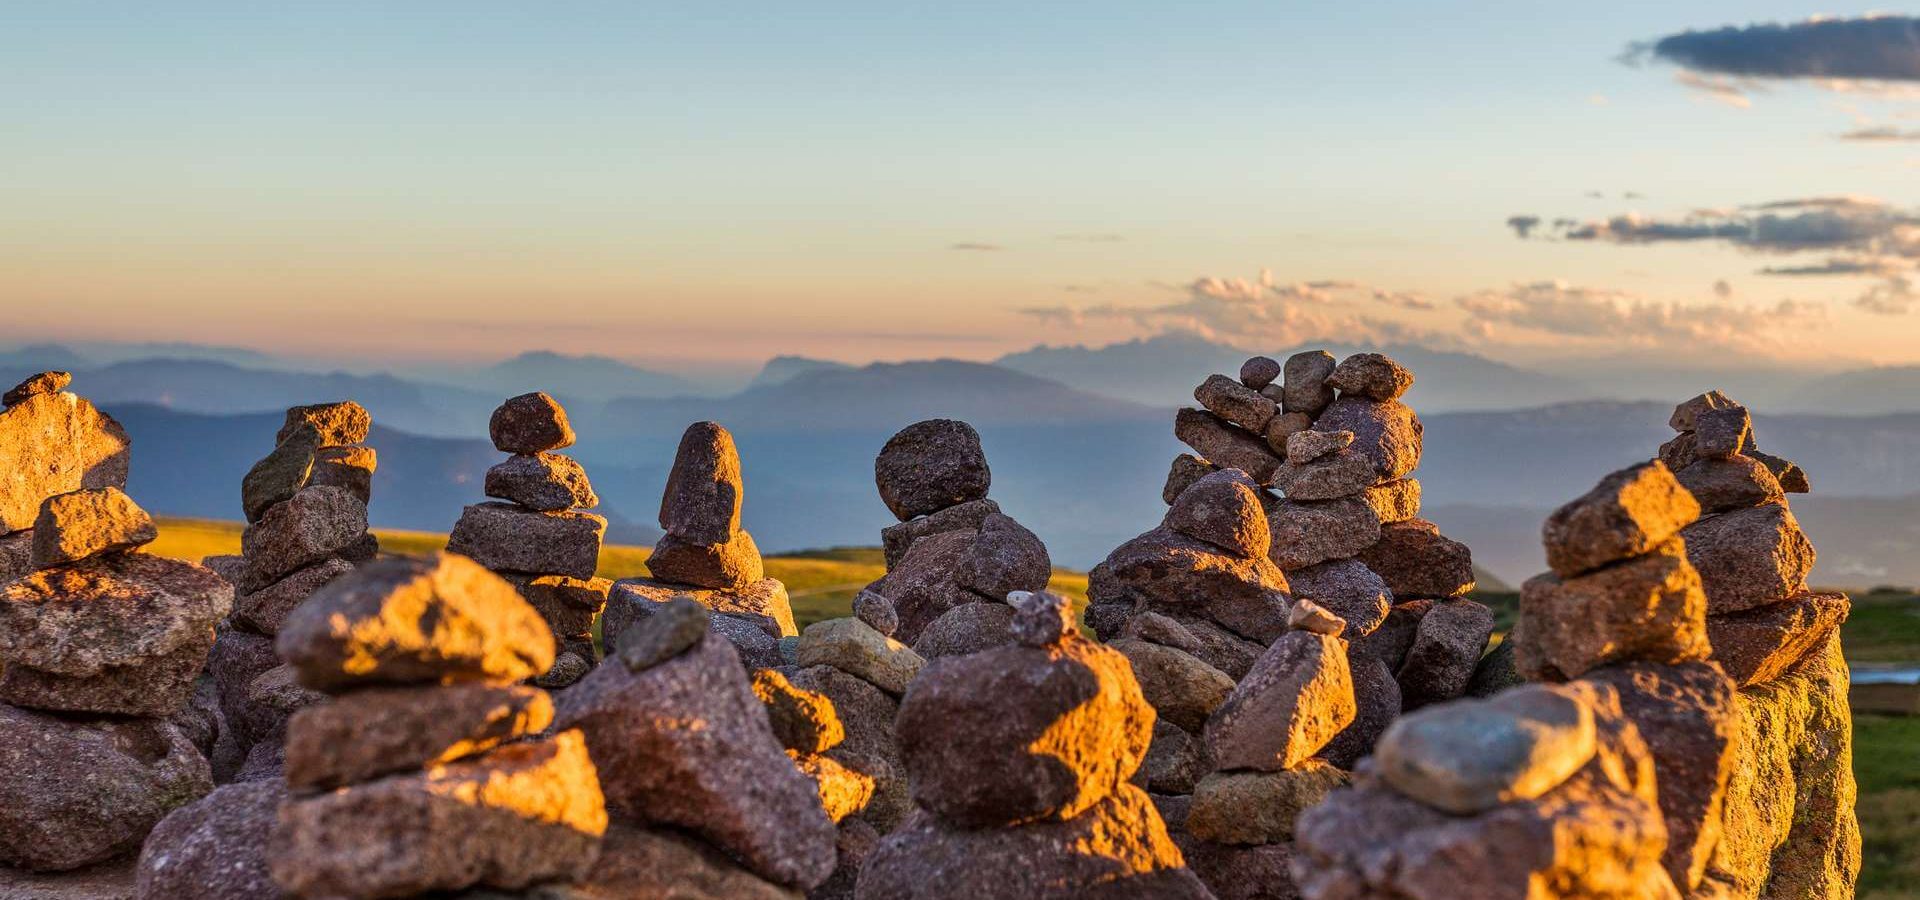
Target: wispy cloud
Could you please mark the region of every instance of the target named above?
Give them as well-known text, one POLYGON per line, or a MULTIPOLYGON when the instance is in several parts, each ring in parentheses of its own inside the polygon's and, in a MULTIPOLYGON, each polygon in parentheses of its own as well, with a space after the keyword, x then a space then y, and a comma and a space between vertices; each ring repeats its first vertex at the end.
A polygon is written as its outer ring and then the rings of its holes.
POLYGON ((1835 88, 1859 81, 1895 82, 1920 80, 1920 18, 1893 14, 1852 18, 1816 18, 1794 23, 1732 26, 1706 31, 1687 31, 1628 48, 1629 60, 1650 59, 1671 63, 1698 75, 1754 79, 1800 79, 1835 88))
POLYGON ((1217 338, 1282 345, 1316 339, 1361 340, 1388 343, 1407 339, 1440 340, 1407 322, 1368 315, 1361 303, 1384 304, 1407 310, 1430 310, 1434 305, 1415 294, 1381 288, 1346 280, 1279 281, 1265 269, 1256 278, 1202 277, 1183 284, 1162 286, 1177 296, 1165 302, 1140 305, 1051 305, 1021 309, 1021 314, 1052 324, 1073 327, 1119 322, 1147 331, 1190 331, 1217 338))
POLYGON ((1904 315, 1912 311, 1920 302, 1920 292, 1916 292, 1913 280, 1904 276, 1892 276, 1881 284, 1871 288, 1854 300, 1853 305, 1868 312, 1883 315, 1904 315))
POLYGON ((1785 255, 1822 251, 1839 254, 1821 263, 1766 267, 1760 272, 1773 275, 1878 274, 1907 267, 1909 262, 1920 259, 1920 214, 1869 197, 1825 196, 1776 201, 1728 209, 1701 209, 1671 219, 1632 213, 1584 222, 1557 218, 1549 232, 1560 239, 1631 245, 1689 242, 1719 242, 1750 252, 1785 255))
POLYGON ((1763 88, 1749 80, 1736 80, 1722 76, 1704 75, 1689 71, 1680 71, 1674 76, 1677 83, 1694 91, 1700 96, 1711 101, 1742 109, 1748 108, 1753 104, 1749 93, 1762 92, 1763 88))
POLYGON ((1054 240, 1066 242, 1099 243, 1113 243, 1125 241, 1124 236, 1116 233, 1068 233, 1054 236, 1054 240))
POLYGON ((1852 130, 1839 135, 1840 140, 1858 142, 1920 142, 1920 129, 1911 129, 1905 130, 1889 126, 1870 126, 1852 130))
POLYGON ((949 250, 973 252, 996 252, 1005 249, 1001 245, 978 242, 958 242, 948 245, 949 250))
POLYGON ((1556 280, 1513 284, 1504 289, 1486 290, 1456 298, 1456 303, 1467 315, 1467 332, 1487 340, 1532 335, 1594 344, 1621 343, 1638 347, 1681 350, 1706 348, 1765 349, 1779 345, 1786 337, 1816 326, 1824 319, 1824 309, 1818 305, 1789 300, 1763 306, 1738 306, 1725 303, 1695 304, 1655 301, 1627 291, 1579 286, 1556 280))

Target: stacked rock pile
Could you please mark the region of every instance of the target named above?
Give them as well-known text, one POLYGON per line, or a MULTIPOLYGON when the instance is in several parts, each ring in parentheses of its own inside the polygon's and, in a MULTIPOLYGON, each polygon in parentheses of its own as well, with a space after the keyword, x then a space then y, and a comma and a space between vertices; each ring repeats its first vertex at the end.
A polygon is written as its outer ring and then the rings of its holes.
POLYGON ((837 829, 835 870, 828 880, 807 893, 810 900, 851 898, 860 867, 881 835, 868 816, 878 780, 869 771, 893 772, 884 759, 853 757, 861 768, 850 767, 831 754, 845 741, 845 729, 827 695, 795 686, 780 669, 762 669, 752 673, 753 691, 765 708, 773 732, 801 772, 814 782, 823 807, 837 829))
POLYGON ((750 534, 740 526, 744 489, 740 458, 730 432, 716 422, 696 422, 683 433, 662 499, 658 523, 666 533, 647 560, 651 578, 624 579, 613 584, 602 627, 602 637, 609 655, 616 651, 624 631, 674 597, 687 597, 710 609, 712 627, 735 646, 744 664, 753 669, 782 665, 780 640, 798 635, 784 583, 765 575, 763 561, 750 534))
POLYGON ((592 622, 606 604, 611 581, 594 577, 606 526, 606 518, 584 511, 599 505, 584 468, 572 458, 552 452, 572 445, 576 439, 563 407, 546 393, 536 392, 510 398, 493 412, 488 428, 495 448, 512 456, 487 471, 483 490, 493 501, 467 506, 449 536, 448 551, 469 557, 508 580, 547 622, 556 642, 552 669, 538 673, 537 684, 560 688, 576 682, 597 660, 590 633, 592 622))
POLYGON ((1146 793, 1129 781, 1145 758, 1154 716, 1121 655, 1079 636, 1066 600, 1041 592, 1015 596, 1014 644, 933 660, 908 690, 897 726, 917 808, 902 826, 881 840, 860 871, 855 895, 863 900, 996 897, 1046 898, 1109 897, 1203 898, 1209 893, 1189 870, 1146 793))
POLYGON ((129 470, 130 441, 120 424, 83 398, 64 389, 73 381, 69 372, 50 371, 34 375, 0 396, 0 459, 7 463, 0 471, 0 584, 31 572, 32 527, 45 498, 82 489, 124 487, 129 470))
POLYGON ((248 526, 243 533, 241 555, 209 557, 204 562, 232 582, 236 592, 233 614, 223 625, 208 665, 224 727, 213 760, 218 781, 272 777, 277 774, 279 749, 286 720, 296 708, 320 700, 319 694, 299 689, 273 650, 273 639, 289 615, 319 589, 376 556, 379 544, 368 528, 367 506, 378 455, 364 443, 372 426, 370 414, 356 402, 341 402, 289 408, 272 450, 249 470, 242 483, 242 507, 248 526))
POLYGON ((866 588, 891 602, 898 620, 894 636, 927 658, 963 654, 1010 643, 1013 612, 1005 600, 1012 591, 1042 591, 1050 581, 1052 564, 1044 543, 987 497, 992 477, 978 434, 968 423, 946 418, 917 422, 892 435, 875 459, 875 477, 881 499, 900 522, 882 531, 887 573, 866 588))

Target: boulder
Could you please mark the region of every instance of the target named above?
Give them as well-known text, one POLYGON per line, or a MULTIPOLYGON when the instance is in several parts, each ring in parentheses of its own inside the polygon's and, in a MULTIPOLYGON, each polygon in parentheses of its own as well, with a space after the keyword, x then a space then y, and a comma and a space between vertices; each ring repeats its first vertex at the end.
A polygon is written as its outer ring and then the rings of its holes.
POLYGON ((338 402, 290 407, 286 412, 283 425, 275 437, 276 443, 284 442, 294 433, 304 427, 311 427, 317 432, 322 447, 336 447, 363 443, 369 436, 372 422, 370 413, 358 403, 351 401, 338 402))
POLYGON ((1205 744, 1202 739, 1164 720, 1155 722, 1152 740, 1141 768, 1136 774, 1136 785, 1139 777, 1144 774, 1147 788, 1157 794, 1190 794, 1201 779, 1212 770, 1212 761, 1206 754, 1205 744))
POLYGON ((1346 628, 1346 622, 1310 599, 1297 597, 1293 602, 1288 619, 1288 627, 1293 630, 1306 631, 1332 637, 1340 637, 1346 628))
POLYGON ((307 706, 293 713, 287 725, 285 743, 286 784, 299 791, 328 790, 370 780, 383 775, 427 768, 482 753, 507 741, 544 731, 552 722, 553 706, 546 692, 533 687, 469 682, 443 686, 371 687, 349 692, 328 702, 307 706))
POLYGON ((1314 430, 1326 432, 1349 431, 1356 436, 1348 452, 1357 452, 1370 459, 1380 480, 1400 479, 1418 466, 1422 452, 1423 426, 1412 408, 1395 400, 1384 401, 1344 395, 1327 407, 1315 420, 1314 430))
POLYGON ((1310 416, 1317 415, 1335 399, 1334 388, 1326 383, 1338 368, 1335 359, 1325 351, 1306 351, 1289 356, 1283 367, 1283 407, 1287 413, 1302 413, 1310 416))
POLYGON ((1695 451, 1699 457, 1725 459, 1740 453, 1752 446, 1752 432, 1749 412, 1742 406, 1735 405, 1698 412, 1695 425, 1695 451))
POLYGON ((1483 699, 1491 697, 1509 688, 1524 684, 1528 680, 1517 671, 1516 648, 1520 636, 1517 628, 1507 634, 1505 639, 1482 657, 1467 688, 1466 695, 1483 699))
POLYGON ((1004 602, 975 601, 961 604, 948 610, 926 627, 912 646, 914 652, 925 659, 971 654, 1014 642, 1012 627, 1015 610, 1004 602))
POLYGON ((1252 390, 1259 391, 1281 378, 1284 370, 1279 362, 1269 357, 1261 356, 1254 356, 1245 361, 1239 369, 1239 381, 1252 390))
POLYGON ((1473 815, 1510 802, 1536 799, 1558 787, 1595 756, 1597 739, 1593 713, 1576 694, 1545 685, 1527 685, 1486 700, 1461 701, 1405 714, 1388 727, 1375 747, 1373 760, 1379 776, 1401 793, 1434 808, 1458 815, 1473 815))
POLYGON ((1288 571, 1288 580, 1296 604, 1302 599, 1311 600, 1346 623, 1345 637, 1351 640, 1370 634, 1385 621, 1392 606, 1393 596, 1382 578, 1356 559, 1336 559, 1288 571))
POLYGON ((1162 498, 1165 503, 1172 505, 1181 493, 1205 476, 1219 470, 1206 460, 1191 453, 1182 453, 1175 457, 1170 466, 1169 472, 1163 486, 1162 498))
POLYGON ((1617 662, 1677 663, 1706 658, 1711 649, 1705 623, 1706 597, 1681 540, 1671 538, 1647 553, 1567 579, 1547 572, 1522 584, 1519 621, 1513 636, 1517 669, 1529 679, 1559 681, 1578 677, 1595 668, 1617 662))
POLYGON ((1174 435, 1217 467, 1239 469, 1260 485, 1271 484, 1281 461, 1262 436, 1246 432, 1203 410, 1184 408, 1177 412, 1174 435))
POLYGON ((1268 423, 1279 411, 1277 404, 1256 389, 1250 388, 1227 376, 1215 374, 1208 377, 1193 393, 1194 399, 1209 412, 1223 420, 1255 434, 1263 433, 1268 423))
POLYGON ((1327 455, 1350 447, 1355 441, 1355 433, 1348 431, 1330 431, 1308 430, 1289 435, 1286 445, 1286 459, 1290 464, 1304 465, 1327 455))
POLYGON ((1739 407, 1737 403, 1719 390, 1711 390, 1688 400, 1678 405, 1670 416, 1669 425, 1676 432, 1692 432, 1697 428, 1698 418, 1701 413, 1709 410, 1739 407))
POLYGON ((1550 569, 1565 579, 1616 561, 1649 553, 1700 516, 1700 505, 1663 463, 1657 460, 1611 473, 1588 493, 1551 513, 1542 530, 1550 569))
POLYGON ((1422 489, 1419 480, 1411 478, 1402 478, 1371 485, 1356 496, 1368 505, 1383 524, 1404 521, 1414 518, 1419 514, 1422 489))
POLYGON ((1246 846, 1208 842, 1176 829, 1172 834, 1186 861, 1187 866, 1205 885, 1217 900, 1300 900, 1301 896, 1290 870, 1294 852, 1292 842, 1246 846))
POLYGON ((811 625, 801 634, 798 650, 798 664, 802 666, 829 665, 868 681, 895 696, 903 694, 927 662, 913 649, 876 631, 858 619, 842 618, 819 621, 811 625))
POLYGON ((1332 738, 1353 721, 1356 709, 1345 644, 1339 639, 1304 631, 1291 631, 1275 642, 1259 659, 1207 722, 1205 734, 1209 752, 1220 769, 1270 771, 1292 768, 1320 751, 1332 738))
POLYGON ((1406 658, 1416 638, 1420 621, 1435 604, 1434 600, 1420 599, 1396 604, 1389 609, 1387 617, 1374 632, 1350 640, 1351 655, 1373 656, 1383 661, 1391 671, 1397 671, 1406 658))
POLYGON ((1321 457, 1303 465, 1284 464, 1277 467, 1271 483, 1290 499, 1303 501, 1340 499, 1360 495, 1381 480, 1372 459, 1358 449, 1350 447, 1321 457))
POLYGON ((711 627, 712 616, 704 607, 687 598, 678 597, 659 605, 639 628, 631 628, 624 635, 618 651, 610 657, 616 659, 630 671, 639 672, 656 667, 699 646, 714 633, 711 627))
MULTIPOLYGON (((1309 430, 1313 424, 1312 417, 1304 413, 1287 412, 1273 417, 1262 434, 1269 449, 1282 458, 1286 455, 1288 443, 1294 435, 1309 430)), ((1275 389, 1270 386, 1265 393, 1270 393, 1275 389)))
POLYGON ((1494 622, 1491 610, 1476 601, 1457 599, 1435 603, 1421 618, 1412 643, 1396 674, 1402 693, 1403 709, 1412 710, 1429 704, 1453 699, 1463 695, 1492 634, 1494 622))
POLYGON ((892 601, 899 622, 893 638, 912 645, 933 621, 955 606, 984 599, 1001 600, 1005 597, 986 598, 960 587, 956 573, 967 563, 977 532, 958 530, 932 534, 914 541, 903 558, 883 576, 866 587, 892 601))
POLYGON ((139 855, 135 900, 163 900, 190 897, 200 900, 277 900, 286 896, 273 881, 266 860, 268 838, 277 820, 277 810, 287 796, 286 786, 274 780, 225 785, 169 814, 148 835, 139 855))
POLYGON ((1265 557, 1238 557, 1165 528, 1157 528, 1119 546, 1089 576, 1088 597, 1094 602, 1142 602, 1163 611, 1186 610, 1204 613, 1235 633, 1257 641, 1269 641, 1284 631, 1288 584, 1282 571, 1265 557))
POLYGON ((742 590, 766 577, 761 555, 749 532, 735 531, 724 543, 696 544, 669 534, 657 541, 647 560, 648 571, 656 580, 719 590, 742 590))
POLYGON ((30 394, 0 411, 0 458, 9 461, 0 470, 0 535, 32 527, 44 498, 83 489, 124 487, 128 473, 130 441, 120 424, 80 397, 70 393, 56 392, 30 394))
POLYGON ((1702 459, 1675 472, 1676 479, 1698 502, 1704 514, 1709 515, 1784 501, 1784 492, 1778 480, 1766 466, 1750 456, 1737 455, 1720 459, 1702 459))
POLYGON ((1332 560, 1350 558, 1376 543, 1381 537, 1381 522, 1367 503, 1356 498, 1316 501, 1301 501, 1289 498, 1273 503, 1268 523, 1272 536, 1269 558, 1283 570, 1292 571, 1332 560))
POLYGON ((580 579, 562 575, 540 575, 504 574, 503 578, 540 614, 554 634, 557 645, 564 645, 566 638, 588 635, 595 620, 606 606, 613 582, 605 578, 580 579))
MULTIPOLYGON (((873 799, 877 781, 875 776, 842 763, 833 757, 824 755, 805 755, 789 752, 797 769, 813 783, 820 802, 829 819, 837 825, 852 816, 862 813, 873 799)), ((886 763, 877 761, 871 761, 882 767, 886 763)))
POLYGON ((516 572, 563 575, 583 579, 593 578, 607 522, 603 516, 577 511, 540 512, 498 501, 466 506, 449 537, 447 551, 469 557, 488 569, 516 572))
POLYGON ((1699 573, 1706 593, 1708 614, 1731 613, 1779 602, 1805 590, 1807 577, 1815 562, 1816 552, 1787 506, 1774 504, 1726 513, 1701 520, 1682 530, 1688 557, 1699 573))
POLYGON ((533 454, 560 449, 573 445, 575 437, 564 408, 553 398, 543 392, 533 392, 508 399, 491 414, 488 432, 497 450, 511 454, 533 454))
POLYGON ((1327 379, 1326 384, 1340 392, 1343 398, 1350 395, 1380 401, 1393 401, 1405 394, 1415 381, 1411 372, 1387 356, 1376 353, 1357 353, 1342 360, 1327 379))
POLYGON ((247 628, 263 635, 275 635, 292 611, 318 590, 335 579, 354 570, 354 564, 342 559, 330 558, 297 570, 258 590, 234 598, 233 620, 247 628))
POLYGON ((1259 489, 1245 474, 1236 469, 1222 469, 1200 478, 1174 500, 1163 521, 1163 527, 1219 548, 1235 556, 1252 557, 1267 555, 1271 542, 1269 524, 1262 506, 1259 489))
POLYGON ((1217 843, 1247 845, 1269 844, 1292 840, 1296 818, 1302 811, 1323 801, 1335 789, 1347 786, 1350 780, 1346 772, 1323 761, 1309 759, 1296 768, 1275 772, 1216 772, 1203 778, 1194 789, 1184 829, 1199 839, 1217 843))
POLYGON ((1199 733, 1212 713, 1222 704, 1235 687, 1232 677, 1183 650, 1139 640, 1121 639, 1107 645, 1126 657, 1142 693, 1161 718, 1190 733, 1199 733))
POLYGON ((882 500, 899 520, 905 521, 962 503, 986 498, 992 477, 977 431, 965 422, 949 419, 931 419, 912 424, 889 438, 875 460, 875 479, 882 500))
POLYGON ((583 466, 569 457, 550 453, 512 455, 509 459, 490 468, 485 475, 484 490, 486 496, 509 501, 536 511, 551 512, 577 508, 590 509, 599 504, 583 466))
POLYGON ((1357 554, 1357 558, 1383 579, 1398 601, 1424 598, 1443 599, 1461 596, 1471 591, 1476 583, 1469 547, 1440 535, 1438 527, 1425 519, 1413 518, 1381 526, 1381 540, 1357 554))
POLYGON ((1393 675, 1393 670, 1382 660, 1376 657, 1349 652, 1349 669, 1355 708, 1353 720, 1326 743, 1319 753, 1320 758, 1337 767, 1350 770, 1363 758, 1371 754, 1380 737, 1403 710, 1401 690, 1393 675))
POLYGON ((1705 629, 1713 658, 1740 688, 1776 679, 1822 647, 1849 617, 1851 603, 1844 593, 1807 591, 1780 602, 1737 612, 1706 616, 1705 629))
POLYGON ((1807 493, 1811 490, 1807 474, 1796 464, 1789 460, 1753 449, 1749 449, 1744 453, 1765 465, 1774 476, 1786 493, 1807 493))
POLYGON ((289 500, 271 507, 242 533, 242 554, 248 561, 249 581, 238 586, 250 593, 297 570, 332 557, 347 557, 353 546, 367 537, 367 505, 347 491, 336 487, 314 486, 302 489, 289 500))
POLYGON ((740 514, 744 491, 740 459, 730 432, 716 422, 704 421, 690 424, 681 437, 660 506, 658 523, 665 532, 691 544, 715 544, 727 542, 740 528, 740 514))
POLYGON ((985 516, 975 539, 953 575, 960 586, 987 598, 1004 600, 1010 592, 1043 590, 1051 579, 1052 565, 1047 549, 1037 536, 1010 517, 996 513, 985 516))
POLYGON ((785 585, 777 579, 766 578, 737 591, 726 591, 663 583, 647 579, 633 578, 613 582, 601 621, 602 642, 609 656, 618 648, 621 635, 632 623, 646 618, 658 605, 677 597, 687 597, 714 612, 751 621, 776 639, 797 634, 785 585))
POLYGON ((925 516, 894 524, 882 529, 885 563, 889 571, 899 565, 913 543, 920 538, 955 531, 978 532, 986 517, 1001 511, 997 503, 989 499, 980 499, 950 506, 925 516))
POLYGON ((290 499, 309 484, 317 453, 322 445, 321 433, 311 427, 297 426, 284 438, 280 439, 269 453, 251 467, 242 479, 242 498, 244 515, 249 523, 256 522, 271 508, 290 499))
POLYGON ((42 505, 33 527, 30 567, 37 569, 74 562, 103 553, 129 550, 150 543, 159 536, 151 517, 118 487, 105 487, 75 491, 49 497, 42 505))
POLYGON ((773 733, 787 751, 804 756, 819 754, 840 743, 845 737, 844 728, 835 712, 832 700, 824 694, 804 689, 793 684, 785 674, 773 669, 763 669, 752 673, 752 687, 755 695, 765 708, 773 733))
POLYGON ((311 485, 335 487, 345 490, 364 503, 371 503, 372 481, 378 465, 377 451, 367 446, 321 447, 315 454, 313 466, 307 483, 311 485))

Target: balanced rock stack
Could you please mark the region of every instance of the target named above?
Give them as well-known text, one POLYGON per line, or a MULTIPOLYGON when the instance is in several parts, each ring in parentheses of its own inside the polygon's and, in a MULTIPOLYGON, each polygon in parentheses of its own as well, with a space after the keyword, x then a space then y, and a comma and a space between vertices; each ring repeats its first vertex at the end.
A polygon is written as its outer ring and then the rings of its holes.
POLYGON ((0 584, 31 572, 32 529, 45 498, 82 489, 124 488, 129 470, 130 441, 120 424, 83 398, 64 389, 73 381, 69 372, 47 371, 30 377, 0 397, 0 472, 0 584))
POLYGON ((356 402, 341 402, 289 408, 272 450, 249 470, 242 483, 242 509, 248 523, 239 556, 208 557, 204 562, 235 584, 234 612, 223 625, 208 664, 224 725, 213 763, 219 781, 273 776, 286 718, 296 709, 321 698, 297 687, 273 650, 273 639, 289 615, 319 589, 377 554, 377 539, 369 532, 367 506, 378 455, 364 443, 372 426, 370 414, 356 402))
POLYGON ((606 526, 605 518, 585 511, 599 505, 584 468, 570 457, 552 452, 573 445, 575 436, 563 407, 546 393, 535 392, 510 398, 493 412, 488 428, 495 448, 513 455, 487 471, 484 484, 485 495, 499 499, 466 507, 449 537, 448 551, 469 557, 508 580, 547 622, 556 643, 552 669, 537 673, 537 684, 559 688, 577 681, 597 660, 589 630, 606 603, 611 581, 594 577, 606 526))
MULTIPOLYGON (((597 858, 607 819, 594 763, 582 732, 564 729, 542 738, 554 715, 547 692, 516 683, 549 670, 556 650, 548 625, 511 584, 462 556, 437 554, 428 558, 384 558, 330 584, 287 618, 276 642, 302 687, 330 695, 330 700, 298 710, 287 726, 285 780, 291 795, 280 808, 265 854, 272 880, 294 897, 396 897, 483 885, 506 889, 584 878, 597 858)), ((179 897, 200 895, 181 883, 179 897)))
POLYGON ((838 900, 852 897, 859 870, 880 836, 879 826, 872 820, 876 788, 880 780, 872 772, 890 775, 895 770, 882 758, 861 756, 855 751, 834 752, 845 741, 846 731, 829 696, 797 686, 780 669, 759 669, 752 675, 753 691, 764 706, 774 734, 801 772, 814 782, 822 805, 837 829, 835 870, 828 880, 808 892, 809 900, 838 900), (857 767, 841 762, 841 758, 851 758, 857 767))
POLYGON ((864 900, 1001 897, 1039 898, 1120 897, 1201 898, 1210 896, 1180 856, 1151 800, 1130 781, 1145 758, 1154 716, 1122 656, 1079 636, 1066 600, 1048 593, 1017 595, 1013 644, 933 660, 902 701, 897 726, 917 808, 902 826, 880 841, 859 873, 855 896, 864 900))
POLYGON ((880 497, 900 522, 882 531, 887 573, 866 588, 891 603, 898 623, 891 635, 927 657, 963 654, 1010 643, 1013 612, 1005 600, 1012 591, 1042 591, 1050 581, 1052 564, 1045 544, 987 497, 992 477, 978 433, 967 423, 946 418, 915 422, 889 438, 875 460, 875 475, 880 497))
POLYGON ((784 583, 765 575, 763 561, 750 534, 740 526, 744 491, 740 458, 730 432, 715 422, 696 422, 683 433, 662 499, 658 523, 666 533, 647 561, 652 577, 625 579, 614 583, 602 627, 603 640, 611 656, 629 627, 675 597, 687 597, 708 608, 714 630, 734 644, 744 664, 753 669, 782 665, 780 640, 798 635, 784 583))

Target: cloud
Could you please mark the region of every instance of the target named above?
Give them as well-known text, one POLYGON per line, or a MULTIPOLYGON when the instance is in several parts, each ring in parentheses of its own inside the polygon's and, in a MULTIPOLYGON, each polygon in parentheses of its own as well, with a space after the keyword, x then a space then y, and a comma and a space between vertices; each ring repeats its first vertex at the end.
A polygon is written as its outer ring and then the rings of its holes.
POLYGON ((1659 349, 1694 350, 1705 348, 1764 349, 1780 345, 1785 338, 1819 324, 1824 317, 1821 306, 1785 300, 1769 306, 1737 306, 1724 303, 1688 304, 1651 300, 1623 290, 1575 286, 1558 280, 1514 284, 1504 289, 1486 290, 1456 298, 1456 305, 1467 314, 1466 331, 1488 340, 1528 336, 1554 338, 1601 346, 1625 345, 1659 349))
POLYGON ((1513 215, 1506 220, 1506 225, 1513 230, 1520 239, 1528 239, 1532 232, 1542 224, 1542 218, 1536 215, 1513 215))
POLYGON ((1445 336, 1428 334, 1405 322, 1367 315, 1359 304, 1369 301, 1411 310, 1433 309, 1434 305, 1413 294, 1382 289, 1347 280, 1278 281, 1269 270, 1262 270, 1257 278, 1202 277, 1180 285, 1163 285, 1178 295, 1167 302, 1143 305, 1054 305, 1024 308, 1018 312, 1038 321, 1077 328, 1099 323, 1119 323, 1150 331, 1189 331, 1213 338, 1283 345, 1316 339, 1383 342, 1412 339, 1413 334, 1432 341, 1446 340, 1445 336))
POLYGON ((1861 275, 1888 276, 1913 269, 1915 265, 1914 261, 1892 256, 1863 256, 1859 257, 1831 257, 1817 263, 1789 266, 1772 266, 1761 269, 1760 274, 1783 276, 1806 276, 1861 275))
MULTIPOLYGON (((1756 253, 1790 254, 1814 251, 1849 251, 1858 257, 1920 258, 1920 214, 1898 209, 1876 199, 1846 196, 1827 196, 1776 201, 1727 210, 1698 210, 1673 220, 1631 213, 1600 220, 1563 224, 1566 220, 1556 220, 1554 227, 1563 239, 1633 245, 1706 241, 1721 242, 1756 253)), ((1770 274, 1838 274, 1837 270, 1799 271, 1805 267, 1790 267, 1780 271, 1763 270, 1770 274)))
POLYGON ((1868 290, 1853 301, 1854 306, 1868 312, 1883 315, 1904 315, 1912 311, 1916 304, 1920 304, 1920 292, 1915 291, 1913 281, 1906 276, 1893 276, 1883 283, 1868 290))
POLYGON ((1820 18, 1787 24, 1758 24, 1705 31, 1687 31, 1628 48, 1628 59, 1649 58, 1673 64, 1698 75, 1754 79, 1804 79, 1831 86, 1861 81, 1888 82, 1920 81, 1920 17, 1884 15, 1858 18, 1820 18))
POLYGON ((1714 282, 1712 286, 1712 290, 1715 296, 1723 300, 1731 298, 1734 294, 1734 290, 1731 284, 1724 279, 1719 279, 1714 282))
POLYGON ((1054 240, 1069 242, 1100 243, 1110 243, 1121 242, 1125 240, 1124 236, 1116 233, 1069 233, 1054 235, 1054 240))
POLYGON ((1759 86, 1748 81, 1740 82, 1721 76, 1705 76, 1689 71, 1681 71, 1674 76, 1676 82, 1693 90, 1706 99, 1737 108, 1749 108, 1752 103, 1749 93, 1761 90, 1759 86))
POLYGON ((994 252, 1004 250, 1002 246, 996 244, 975 242, 958 242, 949 245, 947 249, 958 251, 983 252, 994 252))
POLYGON ((1858 142, 1920 142, 1920 129, 1903 130, 1889 126, 1873 126, 1859 128, 1839 135, 1839 140, 1858 142))

